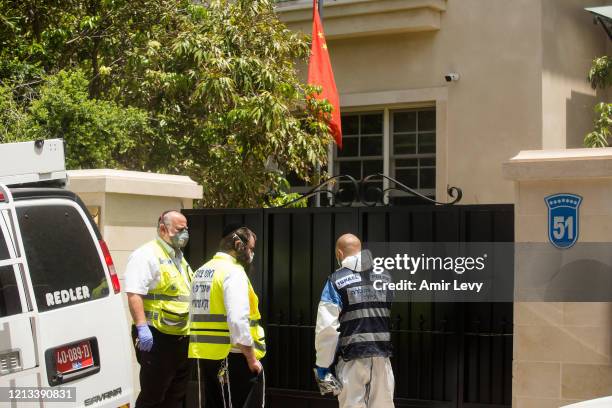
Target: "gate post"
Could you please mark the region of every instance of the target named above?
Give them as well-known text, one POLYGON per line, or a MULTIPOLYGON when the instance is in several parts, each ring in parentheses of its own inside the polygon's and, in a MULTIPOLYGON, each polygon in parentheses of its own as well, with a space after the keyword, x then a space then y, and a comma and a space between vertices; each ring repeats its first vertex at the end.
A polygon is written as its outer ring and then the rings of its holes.
POLYGON ((186 176, 108 169, 93 169, 89 170, 68 170, 69 181, 67 188, 79 195, 90 211, 111 252, 119 276, 122 281, 128 255, 136 248, 155 237, 157 217, 165 210, 173 208, 179 210, 192 208, 194 199, 202 199, 202 187, 186 176))
MULTIPOLYGON (((556 408, 571 403, 612 394, 612 364, 611 360, 612 342, 612 304, 600 302, 522 302, 514 300, 514 333, 512 407, 556 408)), ((549 236, 549 210, 544 198, 559 193, 569 193, 583 197, 578 209, 579 229, 578 242, 612 242, 612 148, 598 149, 576 149, 541 151, 523 151, 503 165, 504 178, 515 181, 515 241, 518 245, 537 242, 543 248, 554 251, 552 257, 563 257, 570 253, 568 249, 555 249, 552 243, 559 234, 549 236)), ((521 251, 517 249, 515 263, 515 283, 521 262, 521 251)), ((536 275, 539 271, 534 268, 528 272, 536 275)))

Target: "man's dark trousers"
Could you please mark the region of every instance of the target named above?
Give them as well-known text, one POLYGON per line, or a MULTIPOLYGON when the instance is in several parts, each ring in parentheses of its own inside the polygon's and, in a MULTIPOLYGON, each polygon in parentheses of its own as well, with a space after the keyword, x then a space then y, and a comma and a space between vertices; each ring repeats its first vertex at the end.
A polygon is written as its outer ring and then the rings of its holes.
MULTIPOLYGON (((135 403, 136 408, 182 408, 185 398, 189 376, 189 362, 188 353, 189 337, 164 334, 149 325, 149 327, 153 335, 153 346, 150 352, 141 351, 136 346, 136 354, 137 360, 141 367, 140 372, 140 382, 141 390, 135 403)), ((135 345, 137 334, 135 326, 132 326, 132 337, 135 345)))
POLYGON ((201 359, 197 360, 199 365, 200 384, 204 401, 203 408, 222 408, 230 406, 228 388, 231 393, 231 405, 235 408, 262 408, 264 400, 264 375, 263 371, 258 375, 250 371, 246 359, 242 353, 229 353, 227 358, 228 362, 229 384, 222 387, 219 382, 218 373, 223 360, 211 360, 201 359))

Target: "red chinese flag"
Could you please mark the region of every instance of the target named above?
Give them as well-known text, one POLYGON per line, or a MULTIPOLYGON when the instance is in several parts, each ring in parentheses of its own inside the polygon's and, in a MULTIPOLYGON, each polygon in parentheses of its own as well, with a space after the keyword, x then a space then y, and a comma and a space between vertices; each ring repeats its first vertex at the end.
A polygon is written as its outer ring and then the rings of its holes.
POLYGON ((317 95, 317 99, 327 99, 333 107, 331 115, 330 130, 339 148, 342 148, 342 140, 341 121, 339 105, 339 98, 336 86, 326 43, 323 28, 321 23, 317 5, 317 0, 313 0, 313 17, 312 40, 311 52, 308 71, 308 84, 317 85, 322 87, 321 93, 317 95))

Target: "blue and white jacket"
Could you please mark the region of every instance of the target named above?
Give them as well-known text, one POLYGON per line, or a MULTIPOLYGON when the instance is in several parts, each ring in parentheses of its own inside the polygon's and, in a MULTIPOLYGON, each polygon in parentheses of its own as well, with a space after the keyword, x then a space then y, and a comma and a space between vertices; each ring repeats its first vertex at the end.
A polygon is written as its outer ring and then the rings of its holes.
POLYGON ((374 289, 373 281, 382 279, 390 281, 390 276, 385 272, 378 274, 374 273, 371 266, 371 256, 369 251, 363 251, 359 254, 345 258, 342 262, 342 267, 330 275, 325 283, 318 308, 315 332, 316 363, 317 367, 328 367, 333 363, 337 351, 345 361, 368 357, 389 357, 392 353, 390 334, 390 317, 392 294, 387 291, 374 289))

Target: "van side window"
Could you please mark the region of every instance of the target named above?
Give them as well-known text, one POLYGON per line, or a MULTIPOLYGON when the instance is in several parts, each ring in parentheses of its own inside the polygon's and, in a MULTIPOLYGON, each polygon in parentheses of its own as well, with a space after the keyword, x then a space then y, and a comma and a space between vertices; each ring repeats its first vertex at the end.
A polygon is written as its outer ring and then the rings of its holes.
POLYGON ((39 311, 45 311, 85 302, 108 295, 107 279, 94 239, 76 208, 66 205, 46 205, 17 208, 17 213, 22 235, 24 248, 35 296, 39 311))
MULTIPOLYGON (((22 312, 22 306, 16 279, 15 268, 13 265, 0 266, 0 317, 8 316, 20 313, 22 312)), ((8 248, 7 239, 9 238, 7 235, 6 226, 1 218, 0 221, 0 261, 4 261, 9 260, 10 256, 8 248)), ((3 216, 0 213, 0 218, 3 216)))
POLYGON ((7 240, 4 238, 8 238, 9 237, 5 237, 3 232, 1 228, 0 229, 0 260, 5 260, 9 258, 10 256, 8 250, 7 244, 7 240))
POLYGON ((14 266, 9 265, 0 267, 0 317, 3 317, 21 313, 22 309, 15 273, 14 266))

